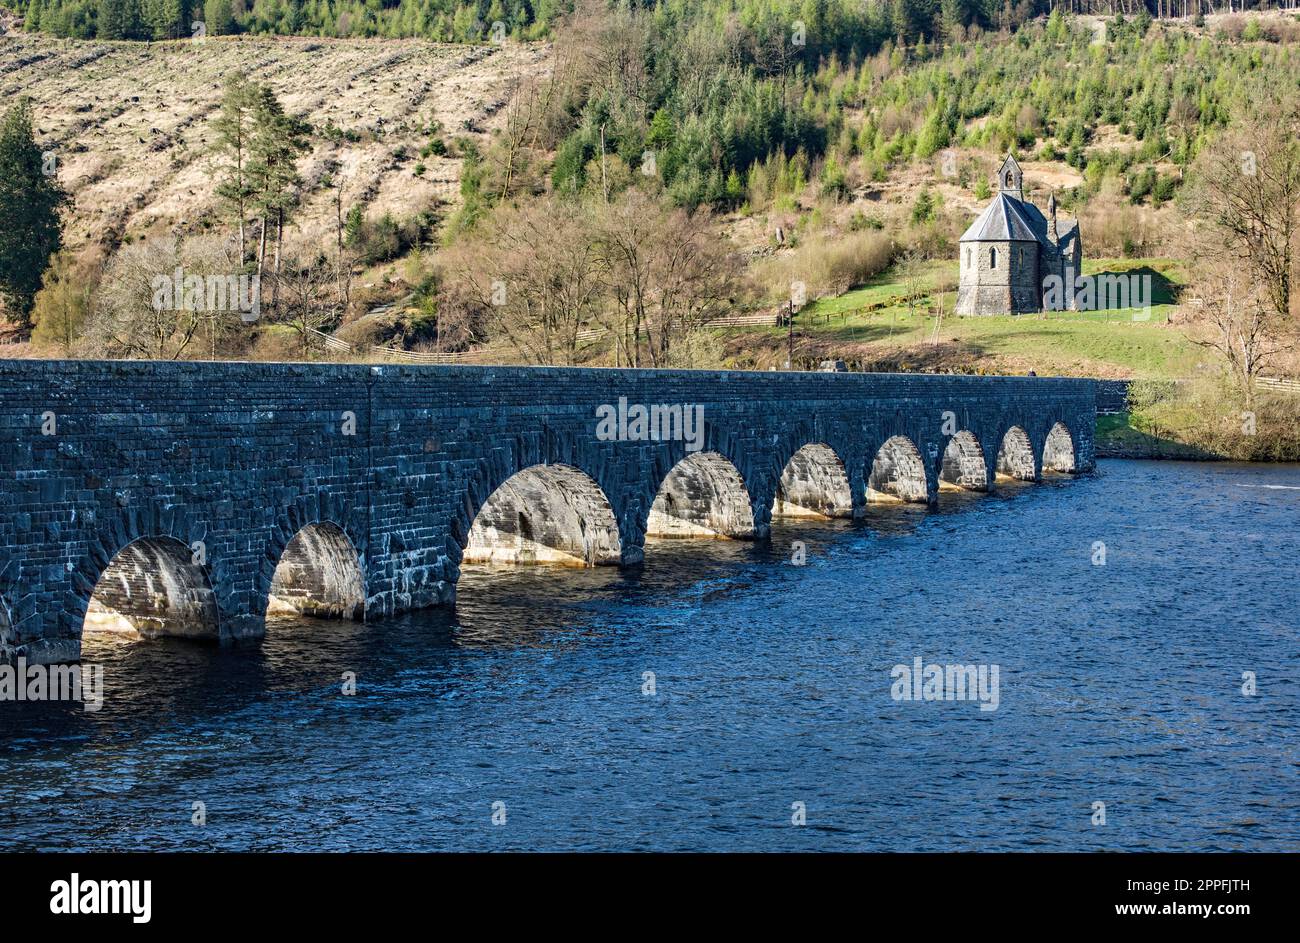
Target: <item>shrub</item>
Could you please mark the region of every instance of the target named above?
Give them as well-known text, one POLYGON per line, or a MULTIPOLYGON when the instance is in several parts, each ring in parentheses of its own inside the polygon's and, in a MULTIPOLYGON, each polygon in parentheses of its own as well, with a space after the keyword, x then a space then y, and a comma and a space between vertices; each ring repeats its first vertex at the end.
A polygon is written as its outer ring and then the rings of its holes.
POLYGON ((806 239, 795 251, 773 258, 761 266, 756 273, 761 292, 768 301, 778 301, 788 299, 792 282, 804 282, 809 300, 839 294, 886 270, 893 261, 896 250, 894 243, 884 232, 865 230, 843 235, 819 236, 806 239))

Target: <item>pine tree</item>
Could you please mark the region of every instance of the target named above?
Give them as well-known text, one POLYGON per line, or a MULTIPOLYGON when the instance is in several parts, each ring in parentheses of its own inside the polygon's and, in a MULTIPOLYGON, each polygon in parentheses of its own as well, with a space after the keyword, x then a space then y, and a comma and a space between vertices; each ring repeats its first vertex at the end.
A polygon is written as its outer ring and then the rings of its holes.
POLYGON ((143 22, 140 0, 98 0, 96 20, 97 37, 101 39, 120 40, 143 38, 143 22))
MULTIPOLYGON (((255 191, 254 202, 261 218, 258 254, 258 278, 264 273, 269 226, 274 222, 276 229, 274 265, 275 275, 279 276, 284 226, 290 210, 297 198, 297 190, 302 185, 295 166, 297 155, 308 148, 307 127, 302 121, 286 114, 270 88, 258 85, 253 110, 253 131, 250 141, 250 174, 255 191)), ((278 289, 273 281, 271 304, 276 305, 278 289)))
POLYGON ((35 298, 52 255, 62 247, 62 225, 58 210, 69 200, 53 175, 44 172, 47 168, 34 137, 30 104, 22 102, 9 111, 0 125, 0 233, 0 298, 20 325, 27 327, 35 298))
POLYGON ((241 74, 235 74, 227 79, 219 115, 213 124, 217 134, 216 154, 225 162, 220 167, 220 178, 216 188, 217 196, 228 203, 235 213, 237 220, 241 264, 247 255, 246 226, 249 204, 256 190, 250 169, 250 154, 257 94, 257 88, 241 74))
POLYGON ((204 7, 204 16, 208 35, 229 35, 235 33, 237 29, 231 0, 206 0, 204 7))

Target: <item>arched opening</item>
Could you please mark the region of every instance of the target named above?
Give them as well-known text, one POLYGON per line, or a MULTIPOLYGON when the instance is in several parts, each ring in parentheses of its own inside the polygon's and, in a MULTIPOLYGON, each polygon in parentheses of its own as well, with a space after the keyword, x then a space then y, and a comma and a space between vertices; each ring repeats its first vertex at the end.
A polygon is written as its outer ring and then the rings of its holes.
POLYGON ((653 503, 647 523, 647 537, 670 538, 711 537, 749 539, 755 535, 755 523, 749 497, 740 474, 733 464, 718 452, 702 452, 690 455, 675 466, 665 478, 653 503))
POLYGON ((917 447, 906 436, 894 436, 887 440, 881 447, 874 460, 868 482, 867 500, 871 502, 884 501, 926 502, 928 498, 927 484, 923 459, 917 447))
POLYGON ((618 528, 610 503, 597 483, 577 468, 564 465, 536 465, 519 472, 502 484, 487 500, 473 522, 463 559, 468 563, 521 564, 553 564, 575 566, 590 566, 618 564, 621 550, 618 528))
POLYGON ((201 563, 202 550, 189 548, 178 540, 167 537, 144 537, 131 542, 115 556, 99 577, 91 596, 83 624, 83 635, 91 633, 111 633, 130 638, 182 637, 216 639, 219 633, 219 615, 214 592, 201 563))
POLYGON ((839 518, 852 516, 852 498, 848 478, 843 463, 831 448, 823 444, 808 444, 799 449, 786 465, 779 482, 772 512, 773 517, 800 518, 839 518))
POLYGON ((1043 460, 1043 471, 1064 474, 1072 474, 1077 470, 1072 435, 1063 423, 1057 421, 1050 431, 1045 441, 1043 460))
POLYGON ((987 491, 989 486, 987 470, 982 447, 974 434, 965 429, 956 433, 949 441, 943 456, 939 478, 941 490, 956 490, 987 491))
POLYGON ((997 259, 998 253, 996 247, 990 248, 990 269, 997 269, 997 259))
POLYGON ((268 601, 267 614, 294 614, 326 618, 359 620, 364 618, 365 602, 364 578, 359 556, 351 541, 339 526, 330 522, 307 524, 296 533, 286 546, 275 569, 268 601))
POLYGON ((1035 466, 1032 445, 1027 433, 1020 426, 1014 426, 1007 430, 1000 447, 996 465, 997 476, 1026 481, 1035 481, 1035 466))

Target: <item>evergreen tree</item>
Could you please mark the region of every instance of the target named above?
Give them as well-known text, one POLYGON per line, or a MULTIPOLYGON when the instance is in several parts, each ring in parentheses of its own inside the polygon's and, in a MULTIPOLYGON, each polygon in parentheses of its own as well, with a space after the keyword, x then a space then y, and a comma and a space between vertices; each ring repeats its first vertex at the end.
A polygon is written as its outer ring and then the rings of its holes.
MULTIPOLYGON (((253 108, 253 132, 249 142, 249 172, 254 189, 253 200, 261 219, 258 254, 258 276, 264 272, 270 225, 275 225, 276 235, 274 263, 275 275, 279 276, 284 226, 301 185, 295 164, 297 156, 308 148, 307 127, 302 121, 286 114, 270 88, 257 86, 253 108)), ((276 305, 278 289, 273 281, 271 304, 276 305)))
POLYGON ((46 174, 41 152, 35 141, 30 104, 22 102, 9 111, 0 125, 0 233, 0 300, 4 301, 10 316, 24 326, 29 324, 33 303, 52 255, 62 247, 62 225, 58 210, 69 200, 52 173, 46 174))
POLYGON ((254 132, 254 113, 257 102, 257 88, 241 74, 234 74, 227 79, 219 115, 213 124, 218 138, 215 150, 221 162, 216 194, 231 207, 236 217, 239 237, 240 263, 246 258, 246 227, 250 202, 254 196, 255 188, 250 167, 251 140, 254 132))
POLYGON ((206 0, 204 7, 204 17, 208 35, 229 35, 238 31, 233 10, 232 0, 206 0))
POLYGON ((143 38, 141 7, 139 0, 98 0, 96 19, 96 35, 101 39, 120 40, 143 38))

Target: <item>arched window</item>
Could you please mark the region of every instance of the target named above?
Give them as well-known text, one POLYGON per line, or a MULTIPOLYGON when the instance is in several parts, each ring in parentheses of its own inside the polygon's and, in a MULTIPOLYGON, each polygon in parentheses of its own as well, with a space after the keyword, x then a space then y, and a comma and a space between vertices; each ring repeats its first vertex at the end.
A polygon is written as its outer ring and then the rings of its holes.
POLYGON ((971 264, 971 248, 967 247, 965 255, 965 260, 968 268, 971 264))
POLYGON ((990 269, 997 269, 997 250, 995 247, 990 249, 990 269))

